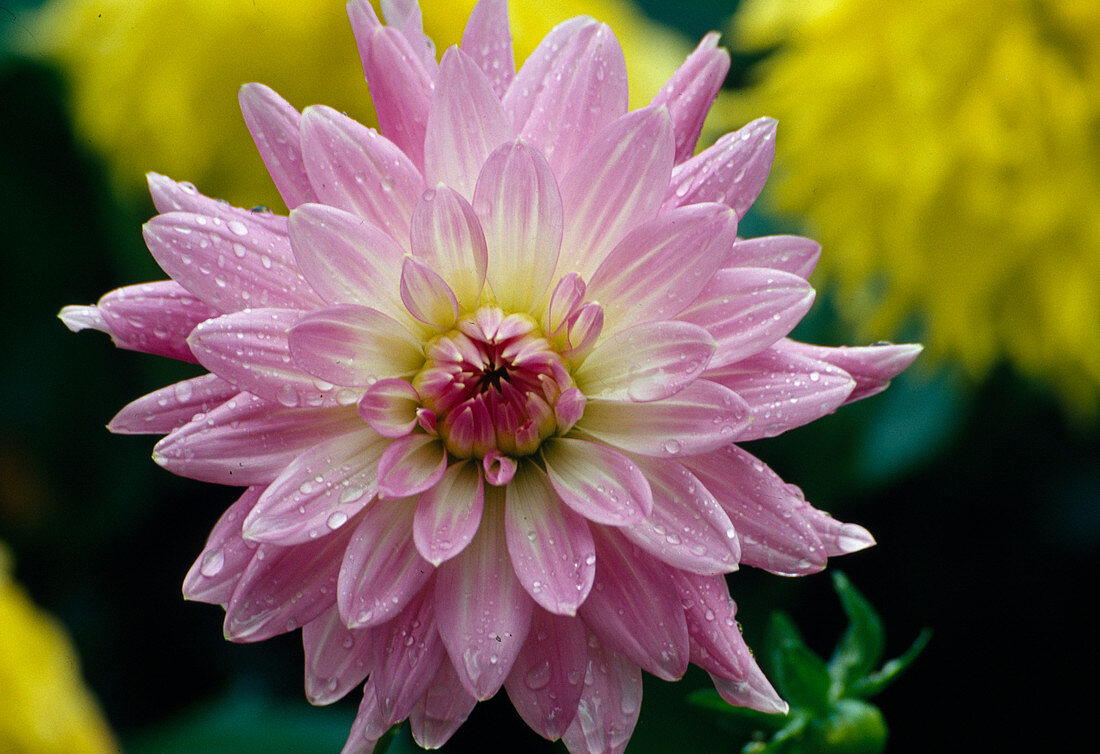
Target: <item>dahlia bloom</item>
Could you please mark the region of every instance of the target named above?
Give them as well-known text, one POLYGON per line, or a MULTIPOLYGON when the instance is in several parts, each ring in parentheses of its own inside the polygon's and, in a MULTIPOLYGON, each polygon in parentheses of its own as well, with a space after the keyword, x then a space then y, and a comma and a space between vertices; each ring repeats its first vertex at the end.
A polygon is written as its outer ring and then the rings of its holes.
POLYGON ((168 470, 203 481, 248 487, 218 522, 183 585, 186 598, 224 605, 226 637, 247 642, 302 629, 309 700, 327 704, 363 683, 363 698, 346 751, 369 751, 388 726, 408 717, 419 744, 441 746, 480 701, 503 689, 532 729, 579 752, 622 751, 638 717, 643 669, 663 679, 678 679, 692 661, 707 671, 727 701, 771 712, 786 709, 740 638, 725 576, 743 563, 790 576, 819 571, 828 558, 874 544, 867 531, 821 512, 736 443, 778 434, 880 390, 917 355, 919 346, 816 347, 785 338, 810 306, 817 244, 797 236, 738 240, 736 223, 760 190, 772 160, 775 122, 761 118, 692 157, 701 124, 730 62, 708 35, 647 107, 628 112, 626 68, 611 29, 583 16, 557 26, 516 72, 504 0, 483 0, 474 9, 461 42, 436 59, 414 2, 388 3, 388 27, 364 0, 347 5, 382 131, 378 133, 323 105, 298 112, 264 85, 248 84, 240 94, 244 117, 290 215, 235 208, 154 173, 149 182, 159 214, 144 227, 148 247, 172 280, 117 289, 94 306, 65 307, 60 316, 70 328, 107 331, 119 346, 196 362, 210 371, 128 404, 109 424, 116 433, 166 433, 153 455, 168 470))
POLYGON ((759 77, 738 102, 734 113, 767 112, 785 123, 783 152, 766 196, 778 210, 797 216, 832 253, 823 261, 821 273, 840 287, 835 303, 848 321, 865 333, 890 334, 919 321, 936 357, 959 362, 976 379, 1004 361, 1057 387, 1068 408, 1096 416, 1100 405, 1100 3, 1090 0, 902 0, 885 4, 871 0, 746 0, 733 19, 735 42, 747 51, 776 50, 759 66, 759 77))

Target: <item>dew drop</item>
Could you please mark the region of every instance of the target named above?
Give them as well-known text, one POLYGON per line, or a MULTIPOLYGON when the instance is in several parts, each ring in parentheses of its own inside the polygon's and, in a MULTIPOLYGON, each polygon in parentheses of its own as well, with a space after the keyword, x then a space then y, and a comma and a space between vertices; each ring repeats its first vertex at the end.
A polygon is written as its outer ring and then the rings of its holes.
POLYGON ((230 231, 236 235, 243 236, 248 233, 248 229, 245 224, 237 220, 231 220, 227 226, 230 231))
POLYGON ((339 528, 347 522, 348 518, 347 514, 341 511, 336 511, 329 516, 326 523, 330 529, 334 530, 339 528))
POLYGON ((214 550, 206 552, 203 556, 200 568, 201 575, 208 578, 212 578, 220 573, 224 566, 224 553, 223 549, 219 548, 214 550))

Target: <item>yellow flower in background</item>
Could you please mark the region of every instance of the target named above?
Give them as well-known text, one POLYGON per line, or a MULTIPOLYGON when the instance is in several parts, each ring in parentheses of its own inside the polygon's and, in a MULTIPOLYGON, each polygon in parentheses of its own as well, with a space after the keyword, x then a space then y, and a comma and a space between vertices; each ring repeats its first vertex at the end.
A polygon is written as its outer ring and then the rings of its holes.
MULTIPOLYGON (((239 114, 237 91, 242 83, 256 81, 278 90, 297 108, 323 101, 363 122, 375 123, 359 59, 344 52, 352 41, 344 0, 58 0, 48 4, 28 35, 33 52, 57 61, 69 80, 78 135, 106 157, 118 185, 143 191, 149 169, 197 184, 206 193, 238 203, 260 201, 274 208, 282 206, 239 114)), ((517 59, 525 60, 536 44, 557 22, 586 13, 612 25, 618 31, 630 73, 632 107, 646 104, 691 49, 686 40, 648 20, 628 0, 547 0, 540 2, 512 2, 509 9, 517 59)), ((435 40, 439 52, 458 41, 475 0, 423 0, 424 31, 435 40)))
POLYGON ((37 608, 11 577, 9 552, 0 542, 0 751, 16 754, 89 754, 120 751, 93 698, 83 685, 75 652, 63 629, 49 616, 37 608))
POLYGON ((974 377, 1002 359, 1056 384, 1071 408, 1095 412, 1100 398, 1100 4, 1094 0, 810 0, 746 0, 733 20, 733 45, 747 51, 777 50, 760 65, 757 82, 738 100, 737 113, 769 114, 780 122, 776 169, 769 184, 771 206, 804 218, 829 253, 822 255, 822 277, 838 284, 838 307, 863 333, 896 331, 915 317, 932 354, 960 361, 974 377))

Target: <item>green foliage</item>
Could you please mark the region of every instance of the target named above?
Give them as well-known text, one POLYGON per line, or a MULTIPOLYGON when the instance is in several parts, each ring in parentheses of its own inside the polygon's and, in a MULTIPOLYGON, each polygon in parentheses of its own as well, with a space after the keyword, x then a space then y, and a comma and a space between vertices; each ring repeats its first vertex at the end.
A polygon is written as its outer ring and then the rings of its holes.
POLYGON ((833 583, 849 623, 827 663, 807 646, 793 621, 781 611, 772 614, 761 658, 778 692, 787 700, 791 708, 787 715, 769 714, 728 705, 712 690, 695 692, 689 697, 692 703, 713 713, 718 722, 733 732, 753 739, 741 749, 742 754, 877 754, 885 750, 887 727, 881 711, 866 700, 884 690, 916 659, 930 639, 930 630, 924 629, 904 654, 879 666, 886 646, 882 621, 872 606, 842 573, 833 572, 833 583))

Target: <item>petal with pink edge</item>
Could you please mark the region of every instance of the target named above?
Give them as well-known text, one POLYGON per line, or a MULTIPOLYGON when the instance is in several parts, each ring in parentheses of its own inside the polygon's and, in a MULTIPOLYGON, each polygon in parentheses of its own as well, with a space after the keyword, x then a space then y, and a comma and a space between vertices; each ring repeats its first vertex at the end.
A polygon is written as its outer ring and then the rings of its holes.
POLYGON ((498 146, 510 138, 511 132, 503 107, 489 80, 471 57, 453 46, 444 53, 426 127, 425 158, 425 173, 429 185, 445 183, 467 199, 473 198, 475 180, 489 154, 498 146))
POLYGON ((264 163, 287 207, 291 209, 303 203, 318 200, 303 165, 300 133, 300 113, 284 99, 268 87, 257 83, 248 83, 239 90, 238 99, 244 119, 264 163))
MULTIPOLYGON (((237 220, 249 227, 257 226, 277 236, 285 237, 287 229, 287 218, 262 207, 249 209, 232 206, 225 201, 205 196, 192 183, 175 181, 165 176, 152 172, 146 174, 149 190, 157 212, 163 214, 181 212, 201 215, 212 221, 217 220, 225 224, 237 220)), ((287 263, 289 249, 284 243, 268 249, 282 263, 287 263)))
POLYGON ((476 307, 486 278, 487 254, 486 240, 478 219, 470 203, 454 189, 440 185, 424 192, 413 213, 411 231, 411 246, 413 254, 426 263, 448 282, 463 310, 476 307))
POLYGON ((245 569, 253 558, 257 545, 243 540, 241 533, 242 522, 260 497, 263 487, 251 487, 225 511, 214 526, 201 553, 190 569, 183 583, 183 595, 185 599, 214 604, 227 605, 245 569))
POLYGON ((877 394, 888 387, 892 378, 904 371, 917 357, 924 348, 918 344, 896 344, 884 343, 863 347, 823 347, 786 340, 779 345, 785 352, 801 355, 831 364, 845 371, 855 379, 856 386, 844 402, 849 403, 877 394))
POLYGON ((422 16, 417 0, 381 0, 381 8, 387 25, 400 30, 414 50, 418 51, 426 69, 432 71, 436 67, 434 42, 428 36, 424 34, 422 16))
POLYGON ((476 63, 487 77, 496 96, 503 97, 515 75, 515 66, 506 0, 481 0, 472 9, 463 34, 461 47, 476 63))
POLYGON ((118 434, 162 434, 170 432, 188 423, 196 414, 210 411, 224 403, 240 392, 238 388, 213 374, 207 374, 170 385, 129 403, 108 423, 108 430, 118 434))
POLYGON ((181 285, 172 280, 123 287, 105 294, 97 304, 104 326, 118 347, 177 359, 193 363, 197 361, 187 343, 187 337, 196 326, 206 320, 219 316, 220 312, 212 308, 181 285))
POLYGON ((557 264, 563 229, 562 203, 557 184, 546 160, 537 150, 518 140, 497 148, 488 158, 478 178, 474 194, 473 205, 485 234, 488 255, 487 280, 496 300, 504 310, 534 313, 550 284, 557 264))
POLYGON ((749 407, 738 394, 712 381, 697 378, 693 383, 669 398, 647 403, 639 403, 593 399, 588 400, 584 413, 576 428, 608 444, 627 451, 653 457, 676 457, 708 452, 731 442, 743 435, 751 419, 749 407))
POLYGON ((325 705, 337 701, 365 679, 371 668, 372 631, 368 629, 347 629, 336 606, 332 606, 321 616, 305 625, 302 630, 302 639, 305 658, 305 694, 312 705, 325 705))
POLYGON ((433 567, 419 555, 412 541, 413 499, 377 501, 362 513, 339 566, 338 594, 337 599, 341 615, 350 628, 359 628, 377 626, 390 620, 401 611, 432 577, 433 567))
POLYGON ((761 267, 781 270, 807 279, 814 269, 820 257, 822 247, 816 242, 807 238, 789 235, 778 235, 739 240, 734 243, 725 266, 732 267, 761 267))
POLYGON ((595 636, 590 634, 588 644, 588 659, 584 680, 584 687, 575 718, 563 735, 562 740, 573 754, 597 752, 601 754, 620 754, 624 752, 639 717, 643 688, 641 672, 635 663, 601 643, 595 636))
POLYGON ((443 477, 447 467, 447 451, 437 437, 425 434, 412 434, 393 441, 383 454, 378 463, 379 487, 379 497, 391 498, 417 494, 430 489, 443 477))
POLYGON ((589 527, 584 518, 561 504, 545 473, 533 463, 522 463, 506 489, 505 532, 509 554, 516 573, 527 592, 542 607, 555 614, 572 616, 587 597, 592 586, 595 569, 595 551, 589 527))
POLYGON ((600 640, 649 672, 665 680, 677 680, 686 670, 689 657, 688 634, 683 611, 678 596, 669 576, 669 567, 659 562, 612 530, 604 527, 593 527, 597 558, 595 585, 578 612, 585 624, 600 640))
POLYGON ((711 673, 711 678, 717 691, 723 700, 732 705, 754 709, 764 713, 786 715, 789 711, 789 705, 782 699, 757 665, 753 664, 744 680, 729 680, 711 673))
POLYGON ((391 728, 382 719, 377 701, 373 680, 369 678, 363 688, 363 696, 347 740, 340 754, 372 754, 378 742, 387 732, 391 728))
POLYGON ((498 487, 488 487, 481 525, 472 542, 460 555, 443 563, 438 569, 435 587, 435 596, 439 631, 460 681, 467 691, 480 700, 488 699, 499 690, 526 640, 535 603, 529 597, 513 571, 506 545, 503 492, 498 487))
POLYGON ((375 497, 377 489, 377 463, 389 440, 364 430, 358 433, 338 436, 318 444, 295 459, 269 486, 244 523, 244 535, 247 539, 284 545, 300 544, 329 534, 341 528, 375 497))
POLYGON ((423 696, 443 663, 449 663, 445 649, 438 635, 432 591, 429 585, 415 595, 398 615, 386 624, 376 627, 372 632, 372 675, 375 685, 380 712, 384 721, 393 725, 407 717, 416 701, 423 696))
POLYGON ((462 684, 451 662, 443 662, 424 695, 414 704, 409 716, 411 730, 414 739, 422 748, 433 749, 441 747, 457 730, 466 719, 477 703, 477 699, 468 693, 462 684))
POLYGON ((583 681, 588 663, 587 633, 581 621, 557 615, 536 607, 526 642, 505 682, 506 691, 516 710, 528 725, 546 739, 555 740, 561 737, 575 716, 583 688, 583 681))
POLYGON ((635 463, 615 449, 582 439, 558 437, 547 440, 542 446, 542 454, 550 484, 564 503, 582 516, 598 523, 620 526, 637 523, 649 515, 652 509, 652 496, 648 482, 635 463))
POLYGON ((723 83, 730 66, 730 57, 728 51, 717 48, 718 33, 712 32, 704 36, 696 48, 651 101, 652 106, 667 106, 672 119, 676 144, 676 164, 681 163, 692 156, 708 112, 723 83))
POLYGON ((484 506, 484 481, 477 462, 469 459, 450 465, 438 484, 419 496, 413 523, 413 538, 418 550, 424 558, 436 566, 462 552, 476 534, 484 506))
POLYGON ((408 435, 418 424, 419 395, 415 388, 406 380, 398 378, 389 378, 376 381, 367 390, 358 405, 359 415, 380 435, 394 439, 408 435))
POLYGON ((403 260, 399 285, 401 298, 406 310, 412 317, 436 331, 451 329, 460 311, 458 301, 451 288, 443 278, 422 261, 412 256, 406 256, 403 260))

